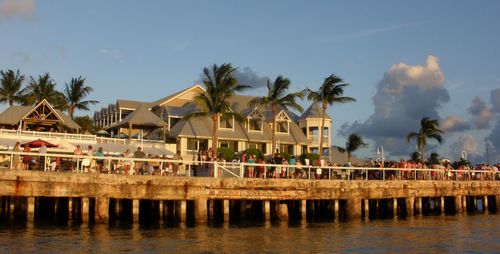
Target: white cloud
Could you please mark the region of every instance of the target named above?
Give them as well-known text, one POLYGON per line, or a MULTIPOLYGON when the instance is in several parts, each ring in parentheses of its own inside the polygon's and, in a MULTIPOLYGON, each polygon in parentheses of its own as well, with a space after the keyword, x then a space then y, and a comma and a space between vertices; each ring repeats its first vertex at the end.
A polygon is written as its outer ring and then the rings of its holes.
POLYGON ((33 18, 33 13, 34 15, 36 5, 35 0, 4 0, 0 2, 0 18, 6 19, 15 18, 24 18, 28 19, 33 18))
POLYGON ((448 116, 448 117, 441 121, 440 125, 442 130, 446 132, 456 132, 465 130, 470 129, 470 125, 465 121, 465 119, 459 116, 448 116))
POLYGON ((389 68, 377 85, 377 93, 373 96, 374 112, 365 122, 356 122, 349 126, 341 130, 340 134, 345 135, 349 133, 356 132, 375 141, 376 146, 382 146, 393 155, 407 155, 414 150, 414 144, 408 144, 405 138, 410 131, 418 131, 420 124, 420 120, 424 117, 429 117, 433 119, 439 119, 438 111, 444 103, 449 102, 449 95, 447 89, 443 88, 444 76, 440 68, 437 57, 429 55, 424 65, 411 65, 403 63, 395 64, 389 68))
POLYGON ((442 87, 444 82, 444 76, 440 68, 437 57, 430 55, 427 58, 425 65, 410 65, 403 63, 396 64, 390 67, 384 76, 385 82, 392 84, 384 89, 389 93, 401 93, 403 86, 417 86, 422 89, 427 89, 435 87, 442 87))

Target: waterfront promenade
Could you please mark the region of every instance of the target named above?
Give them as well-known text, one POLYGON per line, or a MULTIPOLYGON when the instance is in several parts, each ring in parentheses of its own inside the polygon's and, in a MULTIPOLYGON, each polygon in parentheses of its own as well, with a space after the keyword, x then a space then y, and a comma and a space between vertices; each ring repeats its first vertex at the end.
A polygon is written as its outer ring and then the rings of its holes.
MULTIPOLYGON (((44 161, 53 158, 70 158, 72 162, 66 169, 60 167, 59 172, 51 172, 49 166, 43 170, 13 170, 8 160, 0 174, 1 218, 21 218, 31 221, 40 218, 51 218, 81 222, 104 223, 117 220, 140 221, 156 220, 169 223, 178 222, 205 223, 209 221, 227 222, 233 220, 257 219, 265 221, 274 220, 292 220, 315 221, 339 219, 402 217, 415 215, 472 212, 478 210, 495 212, 500 205, 500 182, 493 172, 469 172, 415 169, 411 171, 404 169, 322 167, 322 172, 329 172, 326 177, 317 180, 312 172, 306 178, 248 178, 246 174, 248 167, 258 166, 241 163, 214 163, 207 165, 194 161, 155 160, 109 157, 92 157, 96 160, 103 159, 105 166, 100 173, 93 169, 79 170, 77 164, 85 157, 57 154, 47 154, 42 156, 44 161), (120 160, 129 160, 156 163, 163 169, 163 163, 185 168, 177 176, 167 175, 143 175, 125 175, 112 165, 120 165, 120 160), (202 168, 214 169, 214 176, 194 177, 194 173, 199 175, 202 168)), ((18 155, 12 152, 1 152, 7 158, 18 155)), ((305 167, 304 171, 315 172, 316 168, 305 167)), ((270 169, 280 165, 267 165, 270 169)))

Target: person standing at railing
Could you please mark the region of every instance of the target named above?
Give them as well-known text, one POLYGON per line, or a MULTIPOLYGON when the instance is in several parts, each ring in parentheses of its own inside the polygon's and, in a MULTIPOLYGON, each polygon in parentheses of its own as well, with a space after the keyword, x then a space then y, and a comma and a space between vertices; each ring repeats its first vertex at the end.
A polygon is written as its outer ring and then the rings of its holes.
MULTIPOLYGON (((29 155, 24 155, 23 158, 23 170, 29 170, 29 168, 31 161, 31 156, 29 155)), ((31 151, 29 144, 25 144, 23 150, 23 152, 28 153, 32 152, 31 151)))
MULTIPOLYGON (((73 153, 74 155, 79 156, 83 155, 83 153, 81 149, 80 145, 77 145, 73 153)), ((79 159, 77 158, 75 158, 73 162, 73 169, 71 170, 76 171, 74 170, 78 171, 81 170, 77 167, 79 167, 78 163, 79 159)))
MULTIPOLYGON (((173 166, 173 176, 177 176, 179 172, 179 169, 182 164, 183 163, 175 162, 173 166)), ((180 151, 176 151, 178 152, 174 155, 174 160, 181 161, 184 159, 182 157, 180 151)))
MULTIPOLYGON (((132 162, 129 160, 125 160, 123 163, 123 168, 124 172, 122 172, 126 175, 129 175, 130 171, 131 165, 132 162)), ((132 156, 130 152, 130 149, 126 149, 121 155, 122 157, 127 158, 133 157, 132 156)))
POLYGON ((296 170, 295 165, 296 167, 296 160, 294 155, 293 154, 288 162, 289 165, 293 167, 289 167, 289 178, 295 178, 296 170))
MULTIPOLYGON (((98 173, 103 173, 104 171, 104 159, 100 158, 98 158, 97 160, 96 158, 97 172, 98 173)), ((104 157, 105 155, 102 147, 99 147, 97 152, 94 155, 97 157, 104 157)))
MULTIPOLYGON (((135 174, 143 174, 144 164, 144 162, 142 161, 135 161, 135 174)), ((138 158, 141 159, 146 157, 146 154, 143 152, 141 147, 138 147, 136 151, 134 153, 134 158, 138 158)))
POLYGON ((83 159, 82 162, 82 169, 84 172, 88 172, 91 171, 93 159, 94 151, 93 153, 93 148, 90 144, 87 149, 87 158, 83 159))
MULTIPOLYGON (((18 154, 14 154, 12 160, 13 158, 13 170, 19 170, 20 166, 21 156, 18 154)), ((20 143, 21 142, 16 142, 16 143, 13 149, 14 152, 21 152, 20 143)))
MULTIPOLYGON (((248 168, 248 176, 249 178, 253 178, 254 176, 254 167, 253 165, 249 165, 248 168)), ((249 164, 253 164, 255 163, 255 159, 256 159, 255 155, 250 155, 248 161, 249 164)))

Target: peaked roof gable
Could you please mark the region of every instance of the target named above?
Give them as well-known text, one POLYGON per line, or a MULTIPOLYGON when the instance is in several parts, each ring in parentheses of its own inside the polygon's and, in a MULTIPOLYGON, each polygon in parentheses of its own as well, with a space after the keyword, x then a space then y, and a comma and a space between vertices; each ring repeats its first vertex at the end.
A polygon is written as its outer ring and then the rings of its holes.
POLYGON ((64 119, 59 114, 47 101, 48 100, 44 99, 42 101, 38 103, 35 107, 23 116, 22 119, 31 118, 37 118, 41 120, 49 119, 51 116, 55 116, 57 118, 54 120, 58 120, 64 123, 64 119), (45 113, 45 111, 43 107, 49 108, 49 112, 45 113), (37 110, 39 109, 42 108, 42 112, 38 112, 37 110))
MULTIPOLYGON (((312 103, 310 107, 300 116, 299 120, 304 120, 308 118, 322 118, 322 110, 319 105, 318 103, 312 103)), ((325 115, 325 119, 331 119, 331 118, 326 112, 325 115)))
POLYGON ((187 88, 168 96, 164 97, 153 102, 150 105, 151 108, 155 107, 159 107, 163 106, 168 103, 175 99, 187 94, 193 90, 197 89, 203 92, 206 90, 201 86, 202 85, 196 84, 192 86, 187 88))
POLYGON ((126 117, 120 122, 115 125, 119 126, 127 124, 147 126, 153 126, 160 127, 166 125, 166 123, 156 115, 150 111, 148 109, 146 105, 142 105, 140 106, 126 117))

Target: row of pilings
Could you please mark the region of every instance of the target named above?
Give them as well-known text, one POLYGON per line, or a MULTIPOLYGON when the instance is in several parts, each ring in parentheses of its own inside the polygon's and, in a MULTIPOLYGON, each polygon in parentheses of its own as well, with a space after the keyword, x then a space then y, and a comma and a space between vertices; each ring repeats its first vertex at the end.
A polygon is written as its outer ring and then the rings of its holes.
POLYGON ((498 196, 456 196, 434 197, 404 198, 344 200, 221 200, 217 199, 183 200, 148 200, 116 199, 101 197, 96 198, 64 197, 22 197, 0 196, 0 221, 16 220, 39 221, 53 220, 58 222, 95 223, 103 223, 120 221, 129 222, 139 222, 172 224, 185 223, 191 224, 202 223, 227 223, 282 221, 295 222, 315 222, 342 221, 352 217, 359 217, 369 220, 424 215, 454 214, 463 212, 472 213, 488 212, 493 213, 497 212, 500 201, 498 196), (352 204, 348 202, 357 202, 352 204))

